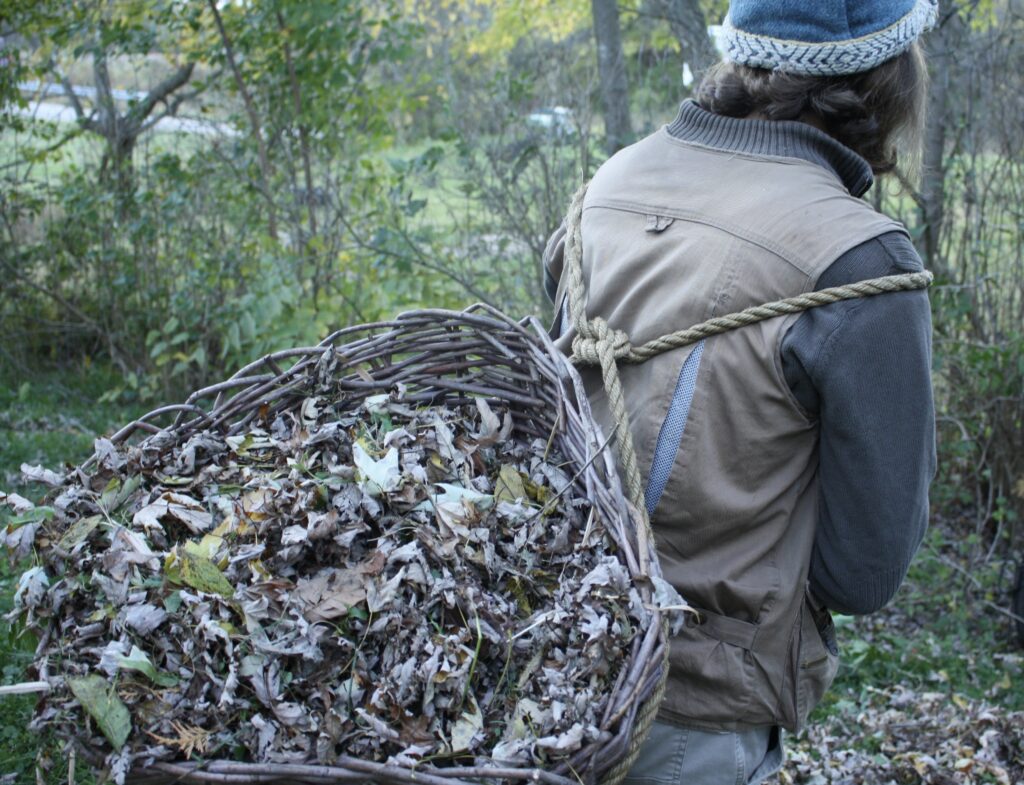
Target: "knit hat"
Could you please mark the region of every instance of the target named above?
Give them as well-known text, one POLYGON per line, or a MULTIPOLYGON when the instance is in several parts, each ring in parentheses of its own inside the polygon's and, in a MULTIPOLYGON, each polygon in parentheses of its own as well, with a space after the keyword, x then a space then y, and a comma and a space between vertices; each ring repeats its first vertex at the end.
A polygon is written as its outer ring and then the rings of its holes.
POLYGON ((922 33, 934 25, 937 14, 937 0, 732 0, 722 30, 722 43, 726 59, 743 65, 814 76, 830 76, 857 73, 873 68, 905 51, 922 33))

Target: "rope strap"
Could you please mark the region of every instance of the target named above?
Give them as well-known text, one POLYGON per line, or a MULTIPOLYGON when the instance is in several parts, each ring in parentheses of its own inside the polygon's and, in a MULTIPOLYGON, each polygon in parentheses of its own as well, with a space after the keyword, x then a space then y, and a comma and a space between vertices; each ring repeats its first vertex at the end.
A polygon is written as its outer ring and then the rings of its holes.
POLYGON ((871 296, 883 293, 924 289, 932 282, 932 272, 924 271, 867 279, 851 284, 828 288, 748 308, 741 311, 713 318, 689 328, 665 335, 638 346, 633 346, 624 332, 610 328, 600 317, 590 320, 591 331, 595 338, 584 338, 579 332, 573 343, 573 356, 580 365, 597 365, 600 361, 596 345, 604 336, 611 341, 616 359, 623 362, 637 364, 664 352, 694 344, 705 338, 780 316, 798 313, 844 300, 871 296))
MULTIPOLYGON (((571 360, 578 365, 600 366, 604 385, 615 424, 620 459, 631 501, 637 509, 643 522, 641 535, 649 543, 653 541, 643 496, 643 489, 618 370, 618 362, 639 363, 665 352, 695 343, 705 338, 780 316, 793 314, 844 300, 868 297, 883 293, 923 289, 930 285, 934 276, 928 271, 881 277, 807 293, 713 318, 689 328, 664 335, 635 347, 625 332, 613 328, 601 317, 591 319, 586 316, 586 290, 583 277, 581 228, 584 198, 588 187, 584 184, 574 196, 567 219, 567 231, 564 256, 568 275, 567 290, 571 321, 576 333, 572 346, 571 360)), ((642 544, 640 550, 642 567, 647 567, 647 546, 642 544)))

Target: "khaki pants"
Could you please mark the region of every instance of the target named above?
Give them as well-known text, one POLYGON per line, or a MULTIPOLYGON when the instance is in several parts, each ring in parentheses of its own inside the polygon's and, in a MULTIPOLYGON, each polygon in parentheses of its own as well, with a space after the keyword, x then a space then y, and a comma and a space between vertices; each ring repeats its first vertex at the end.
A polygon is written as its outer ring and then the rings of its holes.
POLYGON ((779 728, 760 728, 736 733, 726 732, 719 733, 685 728, 659 722, 655 722, 639 753, 638 758, 624 779, 623 785, 755 785, 781 769, 784 757, 779 728))

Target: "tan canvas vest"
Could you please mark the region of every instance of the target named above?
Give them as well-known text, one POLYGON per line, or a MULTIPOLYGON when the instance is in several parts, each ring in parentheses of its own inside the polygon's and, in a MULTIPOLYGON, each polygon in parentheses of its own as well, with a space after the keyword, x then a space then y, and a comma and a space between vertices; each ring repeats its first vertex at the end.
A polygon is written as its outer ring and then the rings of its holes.
MULTIPOLYGON (((620 370, 641 472, 648 484, 656 452, 663 464, 658 474, 668 477, 651 517, 663 572, 689 603, 702 610, 701 624, 691 624, 672 643, 669 684, 659 716, 666 721, 726 731, 773 724, 798 730, 831 681, 838 663, 818 632, 828 614, 813 618, 805 588, 817 517, 818 426, 800 408, 783 377, 779 346, 798 314, 749 326, 620 370), (678 419, 689 403, 680 439, 678 419)), ((903 228, 849 195, 836 175, 822 166, 798 159, 727 152, 679 141, 662 130, 611 158, 597 173, 585 198, 582 229, 588 317, 600 316, 630 336, 634 345, 722 314, 813 290, 820 274, 844 252, 874 236, 903 228)), ((582 372, 597 416, 607 432, 612 426, 598 372, 587 368, 582 372)), ((567 329, 557 344, 568 353, 574 331, 567 329)), ((563 274, 556 302, 562 302, 566 282, 563 274)))

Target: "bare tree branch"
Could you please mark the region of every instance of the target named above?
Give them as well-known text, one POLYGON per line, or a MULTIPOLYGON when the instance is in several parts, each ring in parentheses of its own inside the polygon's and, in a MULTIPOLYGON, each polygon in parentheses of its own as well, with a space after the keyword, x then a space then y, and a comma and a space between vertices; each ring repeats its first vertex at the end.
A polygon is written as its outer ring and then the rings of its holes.
POLYGON ((177 112, 185 102, 192 100, 200 95, 204 92, 205 87, 176 95, 172 101, 166 103, 163 111, 152 115, 143 122, 139 127, 140 133, 149 130, 165 118, 177 116, 177 112))
POLYGON ((97 93, 98 103, 101 109, 100 121, 105 127, 104 135, 111 139, 117 137, 120 123, 112 92, 109 73, 106 63, 106 53, 93 53, 93 61, 94 80, 97 93))
POLYGON ((43 286, 22 273, 12 264, 4 258, 2 262, 5 274, 52 300, 69 313, 79 319, 78 327, 83 327, 106 339, 111 352, 111 357, 116 361, 125 355, 114 341, 110 330, 98 323, 57 292, 43 286))
POLYGON ((927 205, 927 200, 923 193, 916 188, 907 177, 905 173, 898 168, 891 173, 896 177, 902 188, 913 200, 919 208, 925 209, 927 205))
POLYGON ((35 150, 32 158, 27 163, 24 159, 16 158, 0 166, 0 171, 26 166, 24 171, 23 178, 27 178, 38 161, 43 160, 50 153, 55 151, 71 140, 81 135, 85 129, 80 126, 76 126, 71 130, 63 135, 56 141, 45 147, 35 150))
MULTIPOLYGON (((305 123, 301 121, 302 109, 301 94, 290 46, 288 42, 288 37, 284 35, 284 53, 289 80, 292 100, 300 137, 300 143, 305 182, 308 197, 312 198, 314 187, 312 173, 308 128, 305 123)), ((316 237, 318 233, 316 218, 316 212, 312 204, 308 204, 308 210, 309 230, 312 237, 316 237)), ((279 9, 276 14, 279 29, 284 34, 287 28, 283 15, 279 9)))
POLYGON ((69 99, 77 117, 81 121, 86 120, 86 115, 83 107, 70 81, 51 60, 47 67, 54 75, 60 83, 65 92, 65 96, 69 99))
POLYGON ((148 91, 144 99, 129 110, 129 115, 141 122, 150 115, 159 103, 166 102, 168 97, 186 84, 190 79, 196 63, 189 63, 178 68, 175 72, 148 91))

